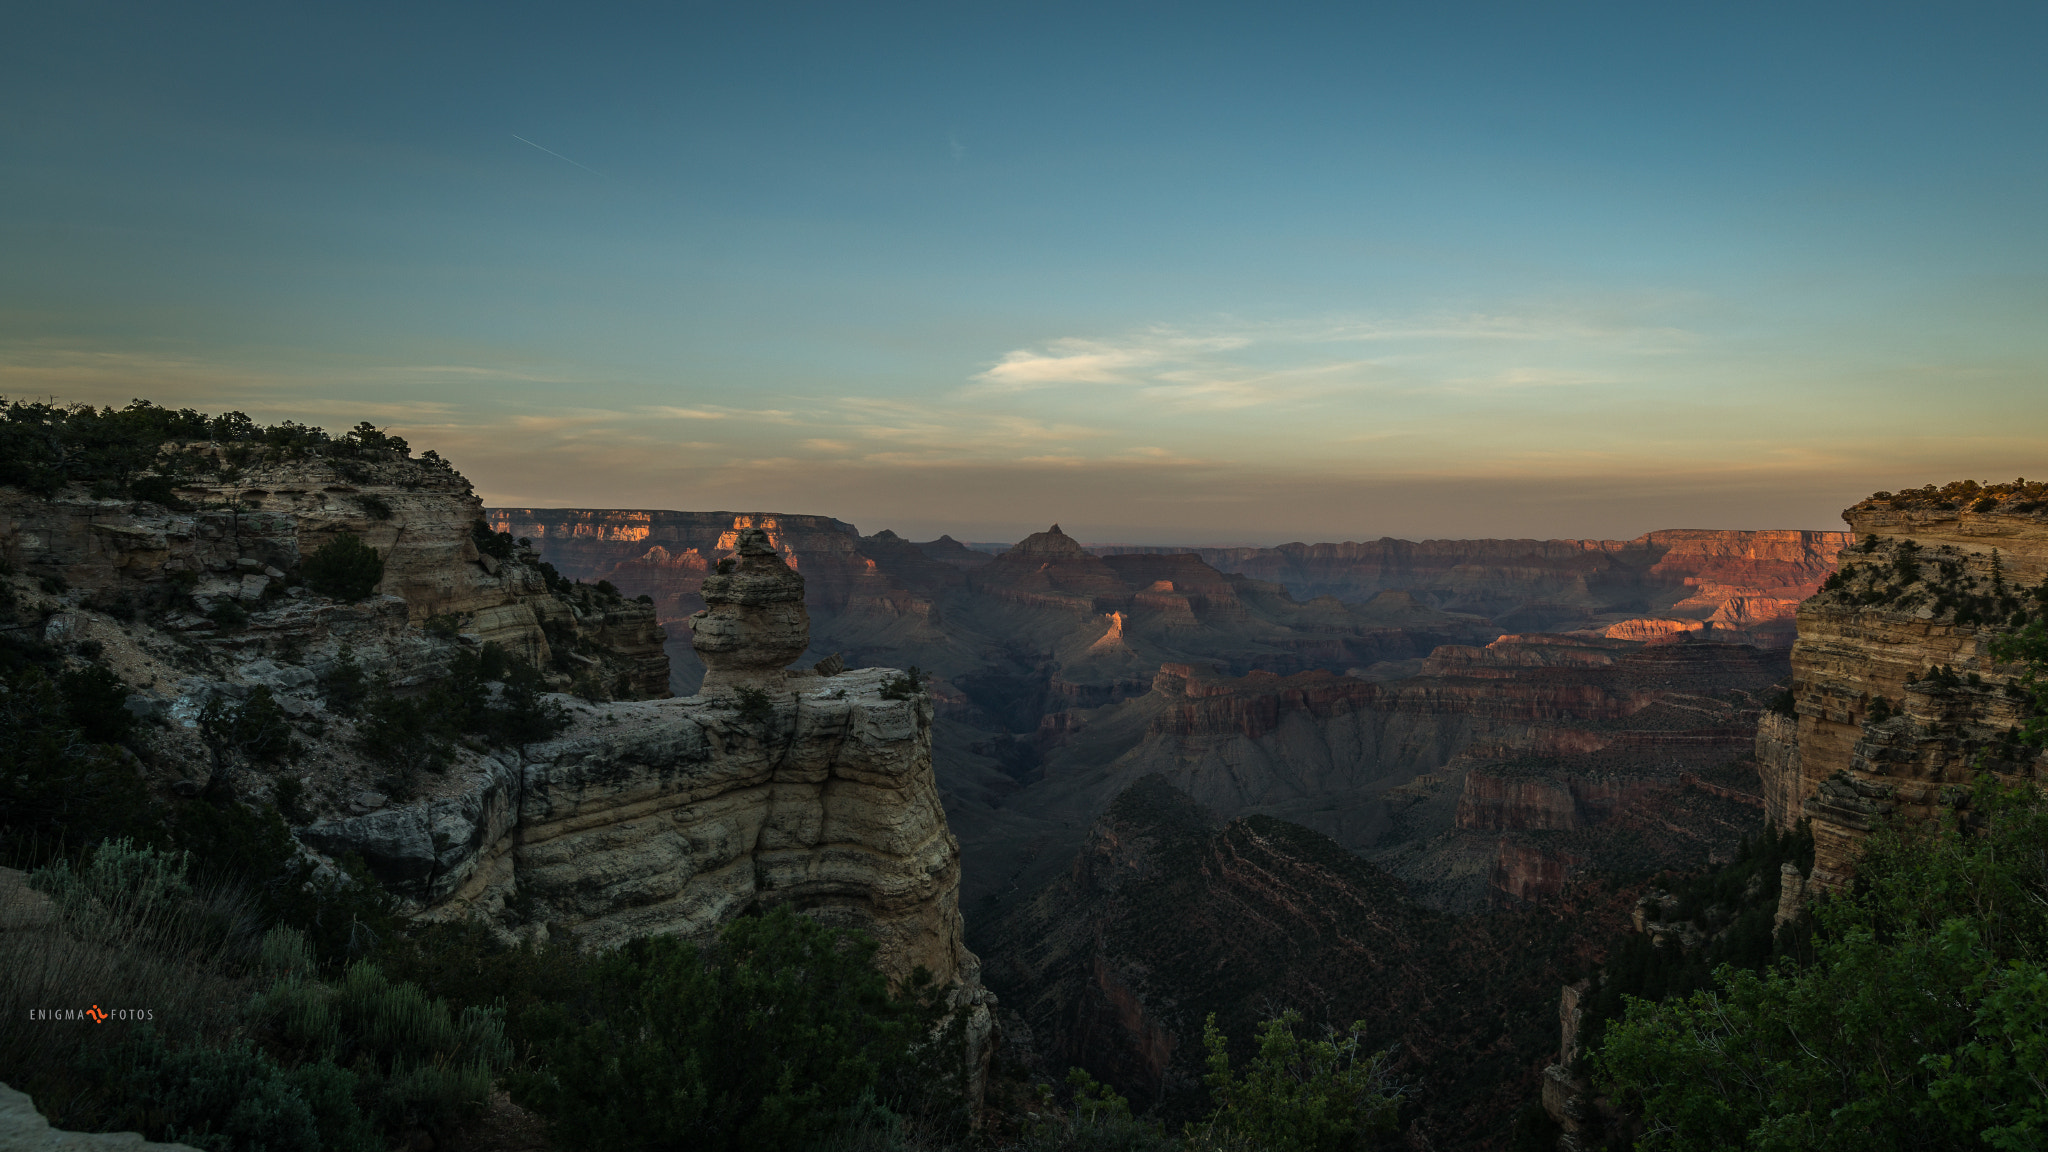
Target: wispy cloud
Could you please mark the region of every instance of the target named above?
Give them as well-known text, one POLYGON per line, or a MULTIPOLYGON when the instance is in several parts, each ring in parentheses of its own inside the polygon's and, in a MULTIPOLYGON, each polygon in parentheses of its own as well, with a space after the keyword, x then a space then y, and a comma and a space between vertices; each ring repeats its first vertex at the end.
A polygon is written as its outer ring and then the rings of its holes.
POLYGON ((1334 318, 1251 323, 1223 321, 1201 326, 1153 326, 1116 337, 1060 337, 1007 352, 972 378, 962 395, 984 397, 1089 386, 1127 387, 1146 400, 1184 408, 1231 409, 1301 399, 1364 388, 1436 388, 1457 390, 1556 387, 1615 382, 1614 373, 1589 369, 1588 361, 1664 355, 1694 346, 1697 337, 1683 329, 1594 310, 1554 310, 1529 313, 1428 316, 1402 319, 1334 318))
POLYGON ((693 408, 666 406, 652 406, 640 410, 649 415, 673 419, 714 420, 726 419, 731 413, 703 408, 693 408))

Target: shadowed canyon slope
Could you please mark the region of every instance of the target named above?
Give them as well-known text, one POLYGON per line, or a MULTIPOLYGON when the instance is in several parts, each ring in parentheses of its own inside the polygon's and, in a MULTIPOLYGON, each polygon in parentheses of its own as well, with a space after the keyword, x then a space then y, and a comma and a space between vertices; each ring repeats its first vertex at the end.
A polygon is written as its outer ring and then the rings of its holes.
POLYGON ((1312 830, 1259 815, 1225 823, 1158 777, 1148 777, 1120 794, 1058 876, 1033 897, 984 924, 976 936, 991 987, 1025 1022, 1050 1068, 1079 1065, 1146 1102, 1163 1102, 1170 1117, 1191 1109, 1202 1069, 1201 1022, 1212 1011, 1228 1034, 1242 1038, 1279 1006, 1301 1010, 1312 1027, 1364 1021, 1371 1048, 1394 1046, 1398 1072, 1420 1086, 1409 1131, 1438 1147, 1501 1146, 1515 1114, 1536 1095, 1540 1068, 1557 1043, 1555 990, 1594 958, 1593 945, 1620 930, 1635 894, 1598 888, 1570 892, 1552 906, 1485 917, 1452 916, 1414 903, 1396 881, 1312 830))

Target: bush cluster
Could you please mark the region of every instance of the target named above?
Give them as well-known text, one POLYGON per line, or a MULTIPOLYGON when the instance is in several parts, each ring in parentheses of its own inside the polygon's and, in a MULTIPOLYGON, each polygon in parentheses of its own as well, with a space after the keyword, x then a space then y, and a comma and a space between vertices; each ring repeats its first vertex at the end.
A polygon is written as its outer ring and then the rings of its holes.
POLYGON ((1901 510, 1918 509, 1949 511, 1966 508, 1979 514, 1997 511, 2025 514, 2048 509, 2048 483, 2027 481, 2021 478, 2009 483, 1982 484, 1973 480, 1957 481, 1938 486, 1933 484, 1898 492, 1878 491, 1860 503, 1859 507, 1901 510))
POLYGON ((333 540, 323 545, 301 561, 300 572, 307 586, 316 593, 346 602, 353 602, 371 596, 383 576, 384 562, 380 554, 352 533, 342 532, 333 540))
POLYGON ((1715 971, 1713 988, 1661 1002, 1632 1000, 1623 1019, 1610 1023, 1595 1061, 1603 1087, 1646 1117, 1644 1148, 2035 1148, 2048 1136, 2048 877, 2048 806, 2032 788, 2002 789, 1987 777, 1972 799, 1974 833, 1952 813, 1936 828, 1905 822, 1881 826, 1868 841, 1852 894, 1816 902, 1810 958, 1755 970, 1728 964, 1715 971))
MULTIPOLYGON (((414 984, 392 981, 370 960, 355 961, 323 980, 312 944, 292 927, 262 928, 265 918, 238 887, 205 881, 186 852, 166 852, 117 840, 31 873, 30 884, 52 897, 59 918, 54 932, 0 934, 0 956, 12 978, 0 991, 10 1020, 0 1024, 0 1077, 27 1089, 61 1127, 124 1128, 218 1152, 337 1149, 376 1152, 421 1131, 442 1139, 481 1108, 509 1057, 499 1013, 488 1007, 453 1009, 414 984), (110 1005, 153 1008, 152 1017, 55 1038, 14 1027, 16 993, 48 998, 53 980, 88 981, 110 1005)), ((61 991, 63 1001, 81 994, 75 987, 61 991)))
POLYGON ((364 422, 341 436, 289 421, 261 427, 240 411, 211 416, 191 409, 167 409, 139 399, 122 409, 0 400, 0 483, 19 487, 37 495, 52 496, 68 484, 90 485, 98 496, 124 495, 176 507, 176 483, 196 475, 233 471, 254 462, 323 457, 344 468, 361 459, 405 458, 407 443, 364 422), (168 448, 167 445, 205 441, 223 446, 218 456, 168 448))
POLYGON ((385 782, 394 797, 407 798, 415 791, 417 770, 445 771, 451 757, 451 743, 472 736, 490 744, 515 746, 550 739, 566 726, 569 718, 561 706, 543 698, 546 686, 540 671, 506 653, 500 645, 487 642, 479 652, 458 651, 453 655, 447 675, 421 694, 398 694, 386 680, 370 685, 347 653, 322 678, 332 707, 361 716, 360 741, 364 751, 392 769, 385 782))
MULTIPOLYGON (((1866 842, 1851 892, 1816 898, 1808 921, 1767 965, 1730 954, 1701 982, 1705 954, 1678 979, 1629 997, 1618 1020, 1609 1001, 1595 1001, 1605 1027, 1593 1059, 1603 1089, 1646 1121, 1643 1148, 2038 1148, 2048 1143, 2048 882, 2048 797, 2029 785, 2006 787, 1981 766, 1975 789, 1950 793, 1938 824, 1899 816, 1883 819, 1866 842)), ((1992 640, 1993 658, 2022 665, 2013 690, 2035 702, 2035 721, 2009 744, 2048 745, 2038 700, 2048 665, 2048 630, 2038 621, 1992 640)), ((1944 667, 1928 677, 1939 690, 1961 688, 1966 682, 1944 667)))
POLYGON ((1964 627, 2021 628, 2031 621, 2048 620, 2048 580, 2028 589, 2005 580, 2001 557, 1993 550, 1990 573, 1982 577, 1971 570, 1954 546, 1925 549, 1912 539, 1892 543, 1868 536, 1855 553, 1875 558, 1864 562, 1850 560, 1823 582, 1821 592, 1830 602, 1845 606, 1879 606, 1907 612, 1928 605, 1935 620, 1964 627))

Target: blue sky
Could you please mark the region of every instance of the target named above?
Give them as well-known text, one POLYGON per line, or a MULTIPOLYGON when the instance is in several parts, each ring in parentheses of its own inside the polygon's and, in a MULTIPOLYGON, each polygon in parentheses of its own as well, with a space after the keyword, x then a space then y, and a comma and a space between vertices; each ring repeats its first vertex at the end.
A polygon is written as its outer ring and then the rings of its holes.
POLYGON ((131 397, 339 425, 369 417, 453 458, 492 503, 806 511, 912 534, 1007 540, 1056 519, 1085 538, 1193 542, 1445 536, 1629 536, 1658 527, 1838 527, 1837 510, 1872 489, 2043 472, 2048 441, 2048 139, 2047 9, 2023 5, 1296 5, 184 6, 74 3, 20 13, 0 48, 0 391, 117 404, 131 397))

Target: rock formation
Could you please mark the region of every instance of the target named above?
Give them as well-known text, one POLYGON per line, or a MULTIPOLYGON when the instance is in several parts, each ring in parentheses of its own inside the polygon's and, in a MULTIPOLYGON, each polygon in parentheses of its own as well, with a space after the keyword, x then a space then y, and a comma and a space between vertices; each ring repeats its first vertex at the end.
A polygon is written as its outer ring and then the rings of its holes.
POLYGON ((434 456, 415 460, 396 450, 337 459, 306 452, 260 460, 244 443, 238 463, 177 489, 179 506, 90 497, 73 485, 49 497, 0 488, 0 546, 10 632, 40 641, 76 666, 96 661, 130 684, 129 709, 143 719, 149 782, 165 802, 198 794, 208 755, 195 728, 206 703, 271 693, 295 746, 289 758, 258 771, 227 765, 225 794, 278 806, 316 857, 359 856, 415 917, 478 917, 510 936, 563 936, 593 948, 656 932, 703 936, 752 908, 785 901, 826 922, 865 929, 880 941, 879 961, 895 981, 922 967, 951 988, 983 1041, 990 1023, 958 908, 959 849, 942 812, 931 766, 933 699, 892 669, 784 671, 808 643, 803 580, 787 568, 759 528, 734 532, 732 556, 713 558, 694 639, 713 668, 712 694, 668 699, 663 637, 650 606, 562 578, 514 539, 487 531, 468 483, 434 456), (568 719, 552 738, 491 744, 473 733, 434 750, 435 764, 398 789, 374 778, 403 773, 363 749, 366 717, 340 700, 330 678, 349 664, 401 697, 443 681, 459 660, 480 661, 489 642, 544 666, 544 687, 577 687, 541 699, 568 719), (345 530, 365 538, 384 558, 383 594, 346 604, 311 591, 298 577, 304 557, 345 530))
POLYGON ((702 937, 751 908, 786 902, 825 922, 866 930, 880 941, 879 961, 893 981, 925 968, 975 1014, 974 1034, 985 1038, 989 1025, 975 958, 965 947, 958 903, 959 847, 946 825, 931 767, 932 702, 888 668, 823 674, 783 668, 808 642, 802 580, 787 568, 758 529, 747 529, 703 589, 709 607, 692 623, 710 671, 705 694, 683 699, 579 705, 570 728, 553 740, 497 752, 496 762, 454 797, 312 825, 300 837, 327 853, 357 852, 387 885, 409 897, 423 915, 483 918, 515 933, 566 934, 585 947, 602 947, 654 933, 702 937))
POLYGON ((693 647, 706 669, 702 690, 708 694, 739 686, 778 691, 783 685, 783 670, 805 650, 809 642, 808 616, 804 604, 804 579, 786 565, 778 555, 764 529, 749 527, 739 531, 735 556, 719 562, 717 573, 704 580, 699 592, 707 607, 689 618, 693 647))
POLYGON ((2008 780, 2038 779, 2045 760, 2014 740, 2024 705, 2008 688, 2015 670, 1996 665, 1987 649, 1994 636, 2042 613, 2048 570, 2048 522, 2036 486, 1968 486, 1868 498, 1843 513, 1860 543, 1843 554, 1841 574, 1798 608, 1798 639, 1792 650, 1792 715, 1767 717, 1756 733, 1756 755, 1770 818, 1782 829, 1810 817, 1817 849, 1812 884, 1824 888, 1847 883, 1861 841, 1880 814, 1899 812, 1923 819, 1966 801, 1970 785, 1983 770, 2008 780))
MULTIPOLYGON (((204 645, 253 655, 281 643, 312 648, 316 662, 350 641, 370 672, 393 673, 402 685, 439 675, 439 664, 420 665, 391 649, 409 647, 408 627, 438 622, 480 644, 490 641, 535 664, 563 663, 603 670, 607 686, 622 684, 624 696, 653 696, 667 693, 661 632, 648 606, 584 590, 552 592, 531 552, 482 534, 481 504, 462 475, 443 464, 386 452, 346 461, 304 456, 260 461, 180 483, 177 508, 146 501, 94 497, 74 488, 48 498, 0 487, 0 559, 28 577, 61 577, 73 601, 121 616, 146 608, 185 607, 160 618, 162 629, 204 645), (384 566, 377 597, 351 608, 309 598, 291 577, 305 557, 347 532, 378 551, 384 566), (248 629, 233 634, 210 616, 225 601, 253 614, 248 629)), ((219 454, 220 445, 186 444, 180 450, 219 454)))

